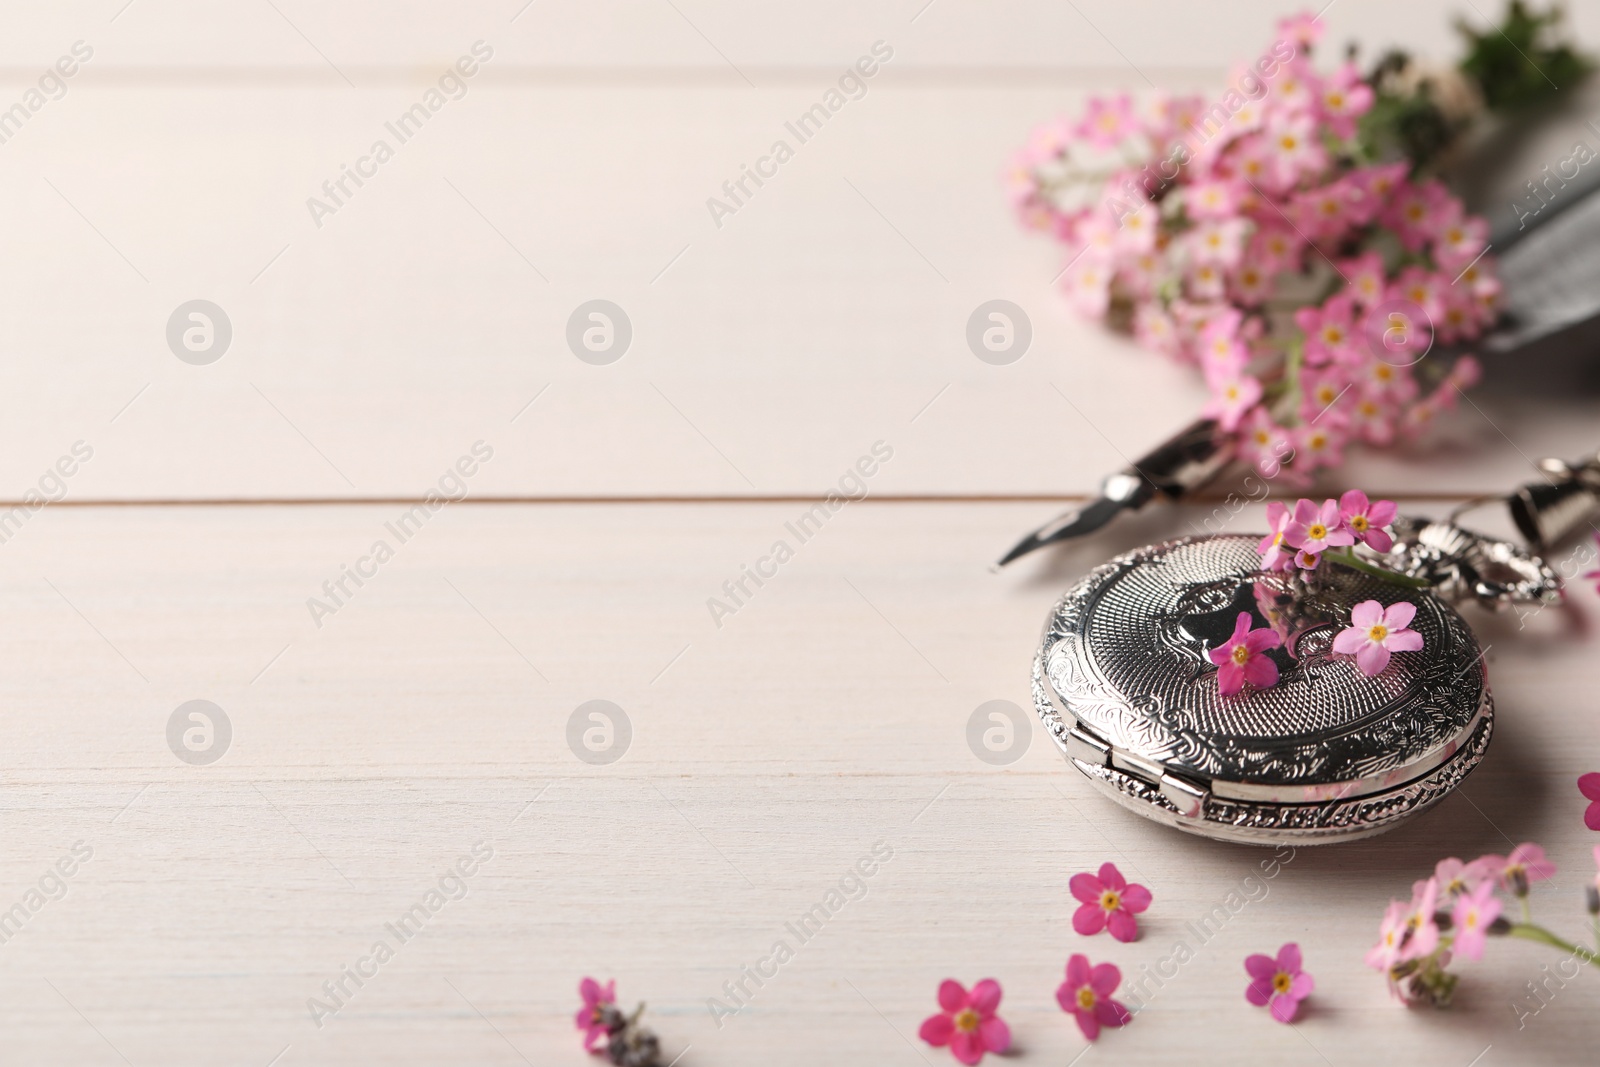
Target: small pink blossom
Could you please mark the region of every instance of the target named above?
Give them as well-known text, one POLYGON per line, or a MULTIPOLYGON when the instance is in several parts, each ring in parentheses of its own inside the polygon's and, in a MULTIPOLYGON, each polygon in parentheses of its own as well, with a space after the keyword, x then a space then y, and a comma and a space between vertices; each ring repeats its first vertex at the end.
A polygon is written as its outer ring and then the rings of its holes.
POLYGON ((1404 918, 1405 932, 1403 936, 1399 960, 1418 959, 1432 954, 1439 944, 1440 932, 1436 922, 1439 885, 1435 878, 1415 882, 1412 902, 1405 909, 1404 918))
POLYGON ((1270 531, 1258 545, 1258 550, 1262 555, 1262 569, 1270 571, 1287 570, 1292 565, 1294 553, 1292 547, 1285 542, 1285 533, 1291 519, 1291 513, 1285 504, 1274 501, 1267 505, 1266 514, 1270 531))
POLYGON ((1302 54, 1310 50, 1321 37, 1324 29, 1319 15, 1309 11, 1303 11, 1278 21, 1277 28, 1279 33, 1295 46, 1296 51, 1302 54))
POLYGON ((1302 957, 1297 943, 1287 943, 1280 948, 1276 958, 1260 954, 1252 954, 1245 959, 1244 966, 1252 980, 1246 991, 1246 999, 1255 1006, 1269 1006, 1273 1018, 1282 1023, 1290 1023, 1298 1012, 1299 1003, 1312 993, 1314 986, 1313 977, 1302 969, 1302 957))
POLYGON ((1525 895, 1530 883, 1552 878, 1556 872, 1556 866, 1546 859, 1544 851, 1538 844, 1524 843, 1515 847, 1507 858, 1494 855, 1483 857, 1497 879, 1501 888, 1509 890, 1520 896, 1525 895))
POLYGON ((1258 688, 1269 688, 1277 684, 1280 675, 1276 663, 1265 654, 1267 650, 1279 647, 1282 643, 1282 637, 1270 628, 1251 630, 1251 615, 1247 612, 1239 612, 1231 638, 1220 647, 1209 651, 1208 656, 1219 667, 1217 672, 1219 691, 1223 696, 1232 696, 1241 692, 1246 683, 1258 688))
POLYGON ((1066 965, 1066 979, 1056 992, 1056 998, 1062 1010, 1073 1014, 1080 1029, 1089 1041, 1098 1039, 1101 1027, 1121 1027, 1131 1021, 1132 1015, 1125 1006, 1111 997, 1120 983, 1120 969, 1108 962, 1091 967, 1086 955, 1073 954, 1066 965))
POLYGON ((603 987, 592 977, 585 977, 580 982, 579 989, 582 1005, 575 1015, 576 1028, 584 1031, 584 1049, 593 1052, 597 1041, 604 1041, 610 1032, 602 1022, 602 1010, 615 1005, 615 980, 610 980, 603 987))
POLYGON ((1358 490, 1349 490, 1340 497, 1340 519, 1358 542, 1365 543, 1378 552, 1388 552, 1393 544, 1393 540, 1383 528, 1392 523, 1397 515, 1397 506, 1391 501, 1370 502, 1366 494, 1358 490))
POLYGON ((1200 223, 1188 237, 1193 258, 1198 263, 1209 263, 1231 268, 1239 264, 1244 248, 1244 241, 1248 223, 1241 219, 1227 220, 1211 220, 1200 223))
POLYGON ((1366 954, 1365 961, 1370 968, 1386 971, 1400 960, 1407 928, 1406 920, 1409 910, 1405 903, 1392 900, 1385 912, 1380 928, 1380 939, 1366 954))
POLYGON ((1247 374, 1216 376, 1208 382, 1212 391, 1210 400, 1201 413, 1216 418, 1224 430, 1231 433, 1237 429, 1245 415, 1256 405, 1263 395, 1263 387, 1257 379, 1247 374))
POLYGON ((1308 364, 1318 366, 1346 358, 1356 340, 1356 332, 1353 320, 1353 301, 1349 295, 1341 294, 1332 297, 1319 307, 1308 306, 1297 311, 1294 316, 1295 323, 1305 335, 1305 357, 1308 364))
POLYGON ((1320 554, 1328 548, 1352 545, 1356 537, 1342 524, 1338 502, 1328 498, 1320 507, 1311 500, 1302 498, 1297 502, 1290 522, 1286 529, 1286 538, 1291 545, 1309 552, 1320 554))
POLYGON ((1102 865, 1097 876, 1086 872, 1074 875, 1069 883, 1070 892, 1081 904, 1074 914, 1073 927, 1080 935, 1093 935, 1106 928, 1117 941, 1130 942, 1137 938, 1138 930, 1135 915, 1144 911, 1151 905, 1152 895, 1145 887, 1127 882, 1114 865, 1108 862, 1102 865))
POLYGON ((1337 136, 1347 139, 1356 133, 1356 120, 1373 106, 1375 95, 1371 87, 1364 82, 1355 64, 1348 61, 1323 85, 1320 102, 1323 115, 1337 136))
POLYGON ((1100 148, 1113 148, 1133 133, 1139 127, 1129 94, 1121 94, 1113 98, 1093 97, 1089 99, 1087 112, 1078 128, 1079 136, 1100 148))
POLYGON ((1466 958, 1476 960, 1481 958, 1489 927, 1499 915, 1503 904, 1493 896, 1495 886, 1490 882, 1485 882, 1457 900, 1451 916, 1454 933, 1452 951, 1466 958))
POLYGON ((1343 450, 1349 439, 1348 420, 1340 411, 1327 411, 1315 422, 1294 428, 1293 435, 1296 451, 1295 467, 1300 473, 1308 474, 1318 468, 1339 466, 1343 460, 1343 450))
POLYGON ((1382 256, 1375 252, 1368 252, 1354 258, 1340 262, 1340 272, 1348 281, 1345 293, 1363 310, 1370 308, 1382 301, 1386 287, 1386 276, 1382 256))
MULTIPOLYGON (((1275 423, 1267 409, 1257 406, 1244 420, 1241 442, 1244 454, 1243 458, 1252 463, 1264 477, 1273 478, 1278 476, 1286 459, 1292 454, 1293 446, 1288 431, 1275 423)), ((1272 515, 1269 504, 1269 522, 1272 515)), ((1274 533, 1279 529, 1274 525, 1274 533)))
POLYGON ((1312 552, 1301 549, 1296 551, 1294 558, 1294 565, 1300 569, 1309 571, 1315 570, 1320 566, 1321 558, 1320 553, 1312 552))
POLYGON ((1580 793, 1591 802, 1585 811, 1584 820, 1586 827, 1595 831, 1600 831, 1600 772, 1590 772, 1579 777, 1577 783, 1580 793))
POLYGON ((1351 615, 1352 625, 1335 636, 1332 649, 1336 653, 1354 655, 1358 667, 1365 676, 1374 677, 1382 673, 1389 664, 1392 651, 1419 651, 1424 645, 1423 635, 1407 628, 1417 612, 1415 605, 1404 600, 1385 607, 1377 600, 1368 600, 1355 605, 1351 615))
MULTIPOLYGON (((1277 188, 1286 190, 1293 187, 1305 173, 1316 171, 1324 165, 1326 157, 1319 139, 1308 120, 1295 120, 1268 131, 1268 140, 1273 178, 1277 188)), ((1281 92, 1293 84, 1286 77, 1277 84, 1281 92)))
POLYGON ((1011 1037, 1008 1025, 995 1014, 1003 994, 1001 987, 994 979, 982 979, 969 992, 957 981, 947 978, 937 989, 940 1012, 925 1019, 918 1033, 924 1041, 935 1047, 949 1046, 956 1060, 965 1065, 978 1065, 986 1052, 1003 1053, 1010 1045, 1011 1037))
POLYGON ((1469 863, 1464 863, 1460 859, 1452 857, 1440 861, 1436 866, 1435 877, 1443 894, 1452 899, 1456 899, 1476 889, 1479 885, 1492 882, 1494 873, 1489 862, 1493 857, 1480 858, 1469 863))
POLYGON ((1240 187, 1232 182, 1219 180, 1198 182, 1189 187, 1184 198, 1185 211, 1193 219, 1227 219, 1236 216, 1241 196, 1240 187))

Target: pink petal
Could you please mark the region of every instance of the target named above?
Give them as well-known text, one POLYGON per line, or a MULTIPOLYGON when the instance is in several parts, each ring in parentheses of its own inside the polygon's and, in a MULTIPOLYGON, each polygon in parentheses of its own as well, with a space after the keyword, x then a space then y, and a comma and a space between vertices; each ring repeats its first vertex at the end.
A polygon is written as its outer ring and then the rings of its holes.
POLYGON ((1413 603, 1406 601, 1399 601, 1389 606, 1383 613, 1383 622, 1391 631, 1405 629, 1416 615, 1416 607, 1413 603))
POLYGON ((1104 963, 1091 968, 1088 983, 1091 989, 1102 999, 1110 996, 1117 988, 1120 983, 1120 971, 1114 964, 1104 963))
POLYGON ((1108 915, 1107 927, 1112 937, 1121 942, 1126 943, 1134 941, 1138 936, 1137 922, 1132 913, 1119 907, 1108 915))
POLYGON ((1352 627, 1365 631, 1383 621, 1384 615, 1384 608, 1377 600, 1366 600, 1355 605, 1352 610, 1352 627))
POLYGON ((1244 669, 1230 661, 1219 666, 1218 673, 1218 681, 1219 693, 1223 696, 1233 696, 1242 690, 1245 679, 1244 669))
POLYGON ((1393 539, 1388 533, 1370 525, 1365 535, 1366 543, 1379 552, 1388 552, 1393 546, 1393 539))
POLYGON ((1382 500, 1371 505, 1367 513, 1370 524, 1375 527, 1380 526, 1386 526, 1391 525, 1397 514, 1397 506, 1394 501, 1382 500))
POLYGON ((1325 500, 1317 514, 1318 519, 1331 530, 1341 525, 1341 518, 1337 501, 1330 498, 1325 500))
POLYGON ((1074 991, 1088 984, 1091 969, 1087 957, 1081 954, 1074 954, 1068 960, 1065 973, 1066 983, 1074 991))
POLYGON ((1242 641, 1249 632, 1251 628, 1251 615, 1247 612, 1240 612, 1236 619, 1236 624, 1230 641, 1235 642, 1242 641))
POLYGON ((953 1019, 949 1014, 936 1014, 925 1019, 919 1030, 919 1035, 925 1042, 936 1047, 942 1047, 948 1044, 956 1030, 953 1019))
POLYGON ((1107 862, 1099 868, 1099 877, 1105 887, 1115 892, 1121 893, 1127 886, 1126 881, 1114 864, 1107 862))
POLYGON ((1232 645, 1229 643, 1217 648, 1208 650, 1207 655, 1211 662, 1220 666, 1226 665, 1230 662, 1232 653, 1232 645))
POLYGON ((1374 677, 1382 673, 1389 663, 1390 657, 1389 651, 1380 645, 1369 642, 1356 653, 1358 667, 1367 677, 1374 677))
POLYGON ((978 1032, 981 1039, 988 1051, 999 1053, 1006 1051, 1009 1047, 1011 1042, 1011 1035, 1008 1025, 1002 1020, 997 1017, 992 1017, 980 1023, 978 1032))
POLYGON ((1243 666, 1243 673, 1246 681, 1258 688, 1269 688, 1277 684, 1279 677, 1279 671, 1277 666, 1271 659, 1264 656, 1254 656, 1243 666))
POLYGON ((1297 1000, 1307 998, 1314 990, 1314 981, 1313 976, 1305 972, 1299 972, 1293 979, 1291 984, 1290 995, 1297 1000))
POLYGON ((1390 633, 1383 642, 1384 647, 1392 651, 1416 651, 1424 648, 1424 640, 1421 634, 1413 630, 1401 630, 1390 633))
POLYGON ((1244 964, 1246 971, 1254 978, 1267 980, 1269 984, 1277 969, 1275 958, 1258 953, 1246 957, 1244 964))
POLYGON ((1074 913, 1072 922, 1074 930, 1081 935, 1089 936, 1099 933, 1107 924, 1107 912, 1097 903, 1086 903, 1079 906, 1074 913))
POLYGON ((1369 506, 1369 499, 1365 493, 1356 489, 1345 491, 1339 499, 1339 505, 1342 513, 1349 516, 1353 516, 1365 513, 1369 506))
POLYGON ((1282 643, 1282 636, 1274 630, 1265 628, 1249 633, 1245 639, 1246 646, 1254 653, 1259 653, 1266 650, 1279 647, 1282 643))
POLYGON ((1094 1009, 1094 1015, 1097 1022, 1104 1026, 1117 1027, 1125 1025, 1132 1019, 1131 1012, 1120 1002, 1108 998, 1098 1000, 1094 1009))
POLYGON ((1292 516, 1293 523, 1302 527, 1310 525, 1318 516, 1318 508, 1314 501, 1301 497, 1296 503, 1292 516))
POLYGON ((1093 903, 1097 904, 1105 888, 1101 880, 1091 873, 1080 873, 1072 877, 1069 882, 1069 890, 1074 898, 1084 903, 1093 903))
POLYGON ((938 991, 938 1003, 945 1012, 953 1014, 958 1012, 968 1006, 969 997, 965 987, 955 980, 947 979, 940 983, 938 991))
POLYGON ((1270 1007, 1271 1014, 1278 1021, 1284 1023, 1290 1023, 1297 1013, 1299 1001, 1289 995, 1280 995, 1273 998, 1270 1007))
POLYGON ((1136 884, 1129 884, 1122 894, 1122 905, 1129 911, 1136 914, 1145 911, 1150 905, 1152 901, 1152 894, 1146 887, 1136 884))
POLYGON ((1600 799, 1588 805, 1584 815, 1584 822, 1587 828, 1594 831, 1600 831, 1600 799))
POLYGON ((983 1057, 985 1051, 978 1032, 964 1032, 958 1031, 951 1037, 950 1044, 951 1052, 957 1061, 970 1067, 979 1063, 983 1057))
POLYGON ((1000 985, 995 979, 982 979, 972 990, 968 1005, 984 1019, 993 1015, 1002 998, 1002 990, 1000 985))
POLYGON ((1593 801, 1600 801, 1600 772, 1591 772, 1578 777, 1577 784, 1580 793, 1586 798, 1593 801))
POLYGON ((1294 974, 1298 973, 1301 969, 1302 963, 1301 951, 1297 943, 1287 943, 1281 947, 1276 961, 1278 970, 1294 974))
POLYGON ((580 995, 584 1004, 591 1007, 600 1001, 602 991, 598 982, 591 977, 586 977, 581 980, 579 987, 580 995))
POLYGON ((1353 627, 1341 631, 1335 638, 1332 645, 1332 651, 1343 654, 1354 654, 1368 642, 1365 629, 1353 627))
POLYGON ((1076 1008, 1073 1013, 1081 1031, 1089 1041, 1095 1041, 1099 1035, 1100 1026, 1093 1013, 1076 1008))
POLYGON ((1248 1002, 1256 1006, 1265 1006, 1271 1000, 1273 993, 1273 985, 1271 976, 1255 978, 1247 988, 1245 996, 1248 1002))
POLYGON ((1267 504, 1266 509, 1266 516, 1270 530, 1278 531, 1282 527, 1289 514, 1288 508, 1281 502, 1274 501, 1267 504))

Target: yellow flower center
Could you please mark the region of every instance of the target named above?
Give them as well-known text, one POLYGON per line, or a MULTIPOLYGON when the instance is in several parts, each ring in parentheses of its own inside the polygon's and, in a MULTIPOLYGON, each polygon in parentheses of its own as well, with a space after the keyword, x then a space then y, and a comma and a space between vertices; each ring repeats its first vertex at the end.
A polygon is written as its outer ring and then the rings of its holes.
POLYGON ((1369 639, 1374 642, 1382 642, 1386 637, 1389 631, 1387 627, 1381 624, 1378 624, 1371 627, 1368 632, 1369 639))
POLYGON ((1326 526, 1320 523, 1314 523, 1307 528, 1307 534, 1310 539, 1316 540, 1320 540, 1326 537, 1328 532, 1326 526))
POLYGON ((1352 528, 1359 532, 1365 532, 1369 526, 1369 522, 1366 516, 1358 514, 1350 519, 1349 523, 1352 528))
POLYGON ((1469 909, 1464 918, 1463 925, 1469 929, 1474 928, 1478 925, 1479 915, 1475 909, 1469 909))
POLYGON ((1290 991, 1292 984, 1292 977, 1286 972, 1281 971, 1276 973, 1273 979, 1273 987, 1275 991, 1280 994, 1286 994, 1290 991))
POLYGON ((1120 895, 1113 891, 1107 890, 1102 895, 1100 899, 1100 906, 1107 911, 1115 911, 1120 905, 1120 895))
POLYGON ((1392 379, 1394 375, 1393 369, 1389 364, 1380 362, 1376 366, 1374 370, 1374 376, 1381 381, 1386 382, 1392 379))
POLYGON ((1242 666, 1248 662, 1251 654, 1249 648, 1243 644, 1235 647, 1231 654, 1231 660, 1237 665, 1242 666))
POLYGON ((1096 996, 1092 989, 1088 987, 1084 987, 1079 989, 1076 995, 1076 1000, 1080 1008, 1086 1010, 1092 1010, 1096 1002, 1096 996))
POLYGON ((978 1014, 970 1008, 961 1011, 954 1018, 954 1024, 959 1031, 966 1032, 977 1031, 980 1021, 978 1014))

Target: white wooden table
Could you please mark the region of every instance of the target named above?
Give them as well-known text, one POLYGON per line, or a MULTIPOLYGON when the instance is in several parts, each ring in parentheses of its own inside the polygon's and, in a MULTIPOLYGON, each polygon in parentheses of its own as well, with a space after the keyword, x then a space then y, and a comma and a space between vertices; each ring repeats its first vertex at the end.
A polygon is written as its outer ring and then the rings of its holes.
MULTIPOLYGON (((1050 290, 1057 252, 1013 225, 997 177, 1028 129, 1097 89, 1212 86, 1289 6, 1014 2, 1001 9, 955 0, 751 6, 718 0, 351 5, 85 0, 5 15, 0 111, 81 40, 93 56, 1 146, 0 496, 59 495, 0 542, 4 710, 0 908, 24 907, 0 949, 0 1061, 22 1064, 585 1063, 571 1020, 580 976, 615 977, 684 1064, 947 1063, 914 1037, 943 977, 1001 979, 1020 1062, 1068 1062, 1084 1043, 1052 999, 1067 955, 1082 950, 1135 978, 1240 886, 1266 854, 1184 838, 1104 804, 1036 732, 1018 762, 990 767, 966 747, 967 718, 985 700, 1028 704, 1027 666, 1043 616, 1066 583, 1113 552, 1169 534, 1210 508, 1152 513, 994 576, 987 565, 1014 539, 1192 415, 1201 393, 1188 374, 1074 319, 1050 290), (894 58, 720 228, 705 206, 879 40, 894 58), (306 205, 480 40, 494 55, 318 227, 306 205), (707 607, 878 442, 893 451, 868 486, 728 616, 707 607), (1076 936, 1066 879, 1110 859, 1156 895, 1134 945, 1076 936), (992 297, 1025 307, 1035 340, 1020 363, 988 367, 965 348, 966 316, 992 297), (624 308, 633 338, 619 362, 590 366, 567 348, 568 317, 593 298, 624 308), (216 363, 180 362, 164 335, 174 308, 200 298, 224 309, 233 339, 216 363), (188 700, 214 702, 232 731, 221 759, 190 766, 168 746, 168 720, 188 700), (623 708, 632 736, 615 762, 585 763, 567 740, 574 709, 595 699, 623 708), (893 857, 804 945, 786 931, 878 844, 893 857), (784 938, 797 950, 743 1010, 718 1026, 706 1005, 784 938), (404 944, 388 930, 477 845, 478 862, 404 944), (478 441, 466 498, 390 532, 478 441), (320 1027, 307 1003, 357 965, 370 975, 320 1027), (362 962, 380 937, 399 947, 381 966, 362 962)), ((1564 867, 1542 913, 1576 933, 1590 857, 1574 778, 1595 768, 1595 594, 1582 587, 1568 609, 1519 620, 1477 616, 1502 714, 1492 753, 1462 791, 1415 824, 1369 843, 1300 852, 1120 1032, 1108 1033, 1083 1062, 1518 1064, 1592 1062, 1600 981, 1575 981, 1521 1028, 1515 1010, 1554 953, 1496 942, 1448 1014, 1403 1011, 1361 962, 1385 904, 1440 859, 1540 841, 1564 867), (1244 1004, 1243 956, 1300 941, 1319 990, 1293 1029, 1244 1004)), ((1328 488, 1357 483, 1429 512, 1526 478, 1529 458, 1599 445, 1593 395, 1542 396, 1501 379, 1416 456, 1360 456, 1328 488)), ((1449 4, 1342 0, 1327 13, 1331 37, 1449 52, 1449 4)), ((1600 7, 1574 4, 1585 41, 1600 43, 1600 7)))

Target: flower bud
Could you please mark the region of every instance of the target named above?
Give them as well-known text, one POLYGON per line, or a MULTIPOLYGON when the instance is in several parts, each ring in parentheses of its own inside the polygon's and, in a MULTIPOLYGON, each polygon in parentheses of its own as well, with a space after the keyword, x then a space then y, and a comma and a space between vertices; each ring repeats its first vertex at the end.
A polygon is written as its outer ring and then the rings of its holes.
POLYGON ((1587 910, 1590 915, 1600 915, 1600 887, 1590 883, 1586 888, 1586 904, 1587 910))
POLYGON ((1503 936, 1509 933, 1512 925, 1509 920, 1502 916, 1495 919, 1487 928, 1487 933, 1491 935, 1503 936))
POLYGON ((1515 896, 1519 898, 1525 898, 1529 892, 1529 884, 1525 869, 1519 867, 1510 873, 1510 886, 1515 896))

